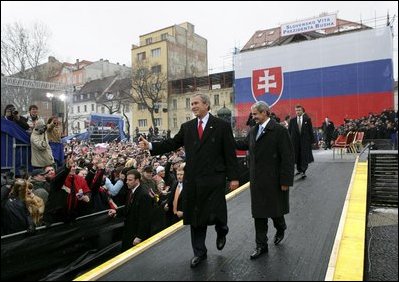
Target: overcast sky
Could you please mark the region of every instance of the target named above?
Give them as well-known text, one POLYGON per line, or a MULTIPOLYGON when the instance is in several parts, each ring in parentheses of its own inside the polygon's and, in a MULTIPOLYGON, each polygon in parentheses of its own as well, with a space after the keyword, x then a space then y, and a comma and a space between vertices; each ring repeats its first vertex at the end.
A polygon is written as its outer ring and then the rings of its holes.
POLYGON ((166 27, 188 21, 195 25, 195 32, 208 40, 208 65, 210 73, 231 70, 232 54, 234 47, 242 48, 256 31, 276 27, 283 23, 315 17, 323 12, 332 13, 338 12, 338 18, 358 22, 386 16, 388 11, 391 17, 395 14, 394 33, 394 64, 396 81, 398 76, 397 56, 398 52, 398 20, 397 16, 398 6, 398 1, 368 1, 356 2, 352 1, 286 2, 265 1, 255 2, 144 2, 120 2, 116 1, 92 2, 81 1, 77 2, 59 1, 44 2, 40 1, 19 2, 1 1, 1 25, 17 22, 29 26, 36 22, 40 22, 46 25, 52 34, 49 41, 51 54, 61 61, 74 63, 76 59, 94 61, 107 58, 110 62, 131 65, 131 44, 139 44, 139 36, 166 27))

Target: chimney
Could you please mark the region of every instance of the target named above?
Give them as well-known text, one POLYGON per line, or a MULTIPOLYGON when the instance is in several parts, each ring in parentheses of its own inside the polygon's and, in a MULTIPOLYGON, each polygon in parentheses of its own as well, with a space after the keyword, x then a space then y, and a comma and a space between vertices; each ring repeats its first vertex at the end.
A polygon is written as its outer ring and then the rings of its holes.
POLYGON ((102 57, 100 60, 101 61, 103 61, 102 57))
POLYGON ((119 65, 119 62, 117 62, 117 65, 119 65))
POLYGON ((79 59, 76 59, 76 66, 78 70, 79 68, 79 59))

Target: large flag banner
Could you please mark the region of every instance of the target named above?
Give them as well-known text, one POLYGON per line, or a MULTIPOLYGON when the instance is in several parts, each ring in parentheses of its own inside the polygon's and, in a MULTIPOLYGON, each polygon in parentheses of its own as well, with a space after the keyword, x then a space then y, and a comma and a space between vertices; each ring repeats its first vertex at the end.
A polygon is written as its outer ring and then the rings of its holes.
POLYGON ((336 125, 342 124, 345 118, 360 118, 371 113, 381 113, 384 109, 393 108, 393 41, 391 27, 385 27, 376 29, 348 32, 317 39, 239 53, 234 57, 235 73, 235 84, 236 128, 245 129, 251 105, 257 101, 264 101, 268 103, 272 111, 282 120, 289 114, 292 118, 295 114, 294 108, 296 104, 301 104, 312 119, 314 127, 319 127, 327 115, 336 125))

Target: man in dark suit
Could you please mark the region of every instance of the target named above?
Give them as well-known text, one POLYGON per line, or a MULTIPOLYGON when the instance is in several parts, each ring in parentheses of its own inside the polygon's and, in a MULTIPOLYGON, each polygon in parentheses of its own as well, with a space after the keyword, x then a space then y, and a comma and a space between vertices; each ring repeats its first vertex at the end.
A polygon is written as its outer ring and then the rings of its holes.
POLYGON ((205 245, 207 226, 214 225, 217 233, 216 245, 219 250, 223 249, 228 231, 227 220, 227 209, 225 195, 226 179, 230 181, 230 190, 236 189, 239 185, 238 163, 236 158, 234 140, 230 124, 209 114, 210 104, 209 96, 202 94, 195 94, 191 99, 191 108, 196 118, 181 125, 179 132, 171 139, 165 140, 159 143, 150 143, 141 136, 139 145, 143 149, 149 149, 152 155, 157 155, 176 150, 184 145, 186 156, 186 162, 182 193, 183 205, 183 224, 191 226, 191 238, 194 256, 191 260, 191 267, 196 267, 199 263, 207 258, 207 249, 205 245))
MULTIPOLYGON (((136 170, 129 170, 126 175, 126 182, 128 189, 127 202, 126 202, 124 214, 125 218, 125 223, 122 238, 122 252, 138 244, 150 236, 151 228, 151 216, 153 209, 153 202, 147 190, 142 186, 140 184, 141 174, 136 170)), ((108 215, 112 216, 115 212, 115 210, 110 210, 108 215)))
POLYGON ((297 171, 296 175, 301 174, 302 179, 306 177, 306 171, 308 167, 308 164, 314 161, 312 150, 312 146, 315 142, 315 138, 313 132, 313 128, 311 120, 309 116, 305 112, 304 108, 300 105, 295 105, 296 116, 290 120, 288 130, 290 134, 292 143, 294 147, 295 159, 296 167, 297 171))
POLYGON ((323 137, 325 145, 325 150, 330 149, 332 145, 331 142, 333 140, 333 136, 335 129, 334 123, 331 121, 330 121, 328 117, 326 117, 321 126, 323 133, 323 137))
POLYGON ((293 149, 287 129, 274 120, 270 118, 269 106, 264 101, 257 101, 251 108, 253 117, 257 125, 251 128, 245 140, 237 141, 236 145, 239 150, 249 150, 250 158, 250 181, 251 203, 252 215, 255 221, 256 243, 256 247, 250 258, 255 259, 264 253, 268 252, 267 238, 268 224, 268 218, 271 218, 277 231, 274 238, 274 244, 279 244, 284 237, 286 226, 284 215, 289 212, 289 193, 288 188, 293 185, 294 171, 294 156, 293 149))

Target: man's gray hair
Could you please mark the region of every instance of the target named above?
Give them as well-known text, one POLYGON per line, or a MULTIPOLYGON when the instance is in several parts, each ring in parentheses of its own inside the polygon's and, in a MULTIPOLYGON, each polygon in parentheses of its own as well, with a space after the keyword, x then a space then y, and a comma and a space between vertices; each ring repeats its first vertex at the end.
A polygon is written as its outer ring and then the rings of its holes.
POLYGON ((198 93, 196 94, 195 94, 191 97, 197 97, 198 95, 203 103, 208 105, 210 109, 211 104, 210 103, 210 99, 208 95, 202 93, 198 93))
POLYGON ((251 108, 251 109, 255 109, 259 112, 261 113, 262 112, 267 112, 267 114, 270 110, 270 109, 269 105, 266 102, 262 101, 258 101, 252 105, 251 108))

